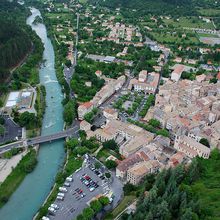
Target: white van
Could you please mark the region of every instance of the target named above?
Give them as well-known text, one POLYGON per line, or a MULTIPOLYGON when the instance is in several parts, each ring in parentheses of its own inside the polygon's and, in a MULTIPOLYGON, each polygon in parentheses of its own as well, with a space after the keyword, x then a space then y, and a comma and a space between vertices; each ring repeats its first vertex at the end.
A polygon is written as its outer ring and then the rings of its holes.
POLYGON ((64 197, 66 195, 63 193, 58 193, 58 196, 64 197))
POLYGON ((62 200, 63 202, 64 198, 65 197, 59 196, 58 195, 56 199, 58 200, 62 200))
POLYGON ((59 187, 59 191, 62 192, 67 192, 67 189, 64 187, 59 187))

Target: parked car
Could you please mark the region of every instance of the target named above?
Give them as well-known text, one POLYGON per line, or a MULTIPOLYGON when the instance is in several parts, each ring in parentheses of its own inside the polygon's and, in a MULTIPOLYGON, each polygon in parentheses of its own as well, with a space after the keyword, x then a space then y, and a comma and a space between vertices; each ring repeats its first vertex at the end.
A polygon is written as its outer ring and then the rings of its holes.
POLYGON ((58 200, 62 200, 63 202, 64 198, 63 196, 57 196, 56 200, 57 199, 58 200))
POLYGON ((51 206, 49 206, 57 210, 59 209, 59 206, 56 204, 51 204, 51 206))
POLYGON ((68 182, 72 182, 73 180, 73 178, 71 177, 67 177, 66 180, 68 182))
POLYGON ((51 219, 45 216, 44 217, 43 215, 42 220, 49 220, 51 219))
POLYGON ((63 193, 58 193, 58 196, 64 197, 66 195, 63 193))
POLYGON ((49 213, 54 215, 56 212, 56 210, 54 208, 50 207, 48 209, 49 213))
POLYGON ((64 185, 64 186, 69 187, 70 187, 70 183, 69 182, 65 182, 64 185))
POLYGON ((95 190, 95 188, 94 187, 90 187, 89 190, 91 192, 95 190))
POLYGON ((59 187, 59 191, 62 192, 67 192, 67 189, 64 187, 59 187))

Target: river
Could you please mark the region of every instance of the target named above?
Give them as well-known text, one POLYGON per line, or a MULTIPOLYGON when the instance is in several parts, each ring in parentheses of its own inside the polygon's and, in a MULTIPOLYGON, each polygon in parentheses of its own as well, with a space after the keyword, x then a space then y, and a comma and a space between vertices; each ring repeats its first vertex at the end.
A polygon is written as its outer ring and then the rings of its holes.
MULTIPOLYGON (((5 205, 0 210, 0 219, 9 220, 31 220, 42 204, 53 186, 58 169, 62 166, 65 156, 63 144, 64 144, 63 140, 44 144, 40 146, 38 157, 38 163, 34 171, 27 176, 5 205)), ((47 105, 43 121, 42 130, 42 135, 52 134, 62 130, 63 128, 63 116, 62 118, 63 108, 61 102, 63 98, 60 85, 59 84, 56 77, 54 65, 55 60, 53 47, 50 40, 47 36, 47 31, 44 24, 39 24, 35 25, 32 23, 37 15, 40 15, 40 11, 34 8, 31 9, 32 15, 27 20, 28 23, 41 39, 45 47, 43 57, 46 61, 40 68, 40 82, 45 85, 47 94, 46 97, 46 103, 47 105)))

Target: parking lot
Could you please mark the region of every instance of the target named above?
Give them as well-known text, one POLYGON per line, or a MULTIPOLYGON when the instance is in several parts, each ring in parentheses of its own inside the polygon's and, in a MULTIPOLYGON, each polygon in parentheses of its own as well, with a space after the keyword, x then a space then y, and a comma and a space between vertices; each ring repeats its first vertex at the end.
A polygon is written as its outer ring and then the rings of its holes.
POLYGON ((94 164, 96 159, 92 158, 88 163, 84 163, 81 169, 73 174, 72 177, 73 181, 67 182, 71 185, 68 187, 64 186, 67 190, 67 192, 61 192, 64 193, 64 197, 63 201, 58 199, 53 203, 60 207, 56 209, 55 213, 50 212, 49 219, 64 220, 71 220, 76 218, 83 210, 87 205, 89 201, 97 196, 106 195, 110 192, 116 195, 112 203, 113 206, 116 206, 122 196, 123 191, 122 189, 122 185, 118 179, 113 174, 111 179, 103 178, 102 173, 106 172, 106 168, 101 167, 98 172, 94 169, 94 164), (97 173, 100 173, 98 177, 97 173))
POLYGON ((12 141, 20 139, 22 135, 22 128, 17 125, 9 116, 5 115, 3 115, 3 117, 5 120, 4 126, 5 130, 5 131, 4 135, 0 135, 0 144, 10 141, 12 141))

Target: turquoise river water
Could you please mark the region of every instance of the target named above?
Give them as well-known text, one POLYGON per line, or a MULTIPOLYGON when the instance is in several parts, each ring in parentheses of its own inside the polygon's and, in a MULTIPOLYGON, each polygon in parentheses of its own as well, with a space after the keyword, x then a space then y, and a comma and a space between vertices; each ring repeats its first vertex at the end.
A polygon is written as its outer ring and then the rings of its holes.
MULTIPOLYGON (((54 183, 55 177, 58 170, 63 163, 65 155, 63 144, 64 144, 63 140, 44 144, 41 144, 38 157, 38 164, 33 172, 27 176, 5 205, 0 210, 0 220, 31 220, 38 210, 46 198, 54 183)), ((47 36, 47 31, 44 24, 39 24, 35 25, 32 23, 37 15, 40 15, 40 11, 34 8, 31 9, 32 15, 27 20, 27 22, 42 40, 45 48, 43 58, 45 62, 40 69, 40 82, 45 85, 47 94, 46 97, 46 101, 47 105, 43 121, 42 130, 42 135, 52 134, 62 130, 63 128, 63 117, 62 119, 63 108, 61 102, 63 98, 60 85, 58 83, 55 72, 54 63, 54 51, 50 40, 47 36)))

